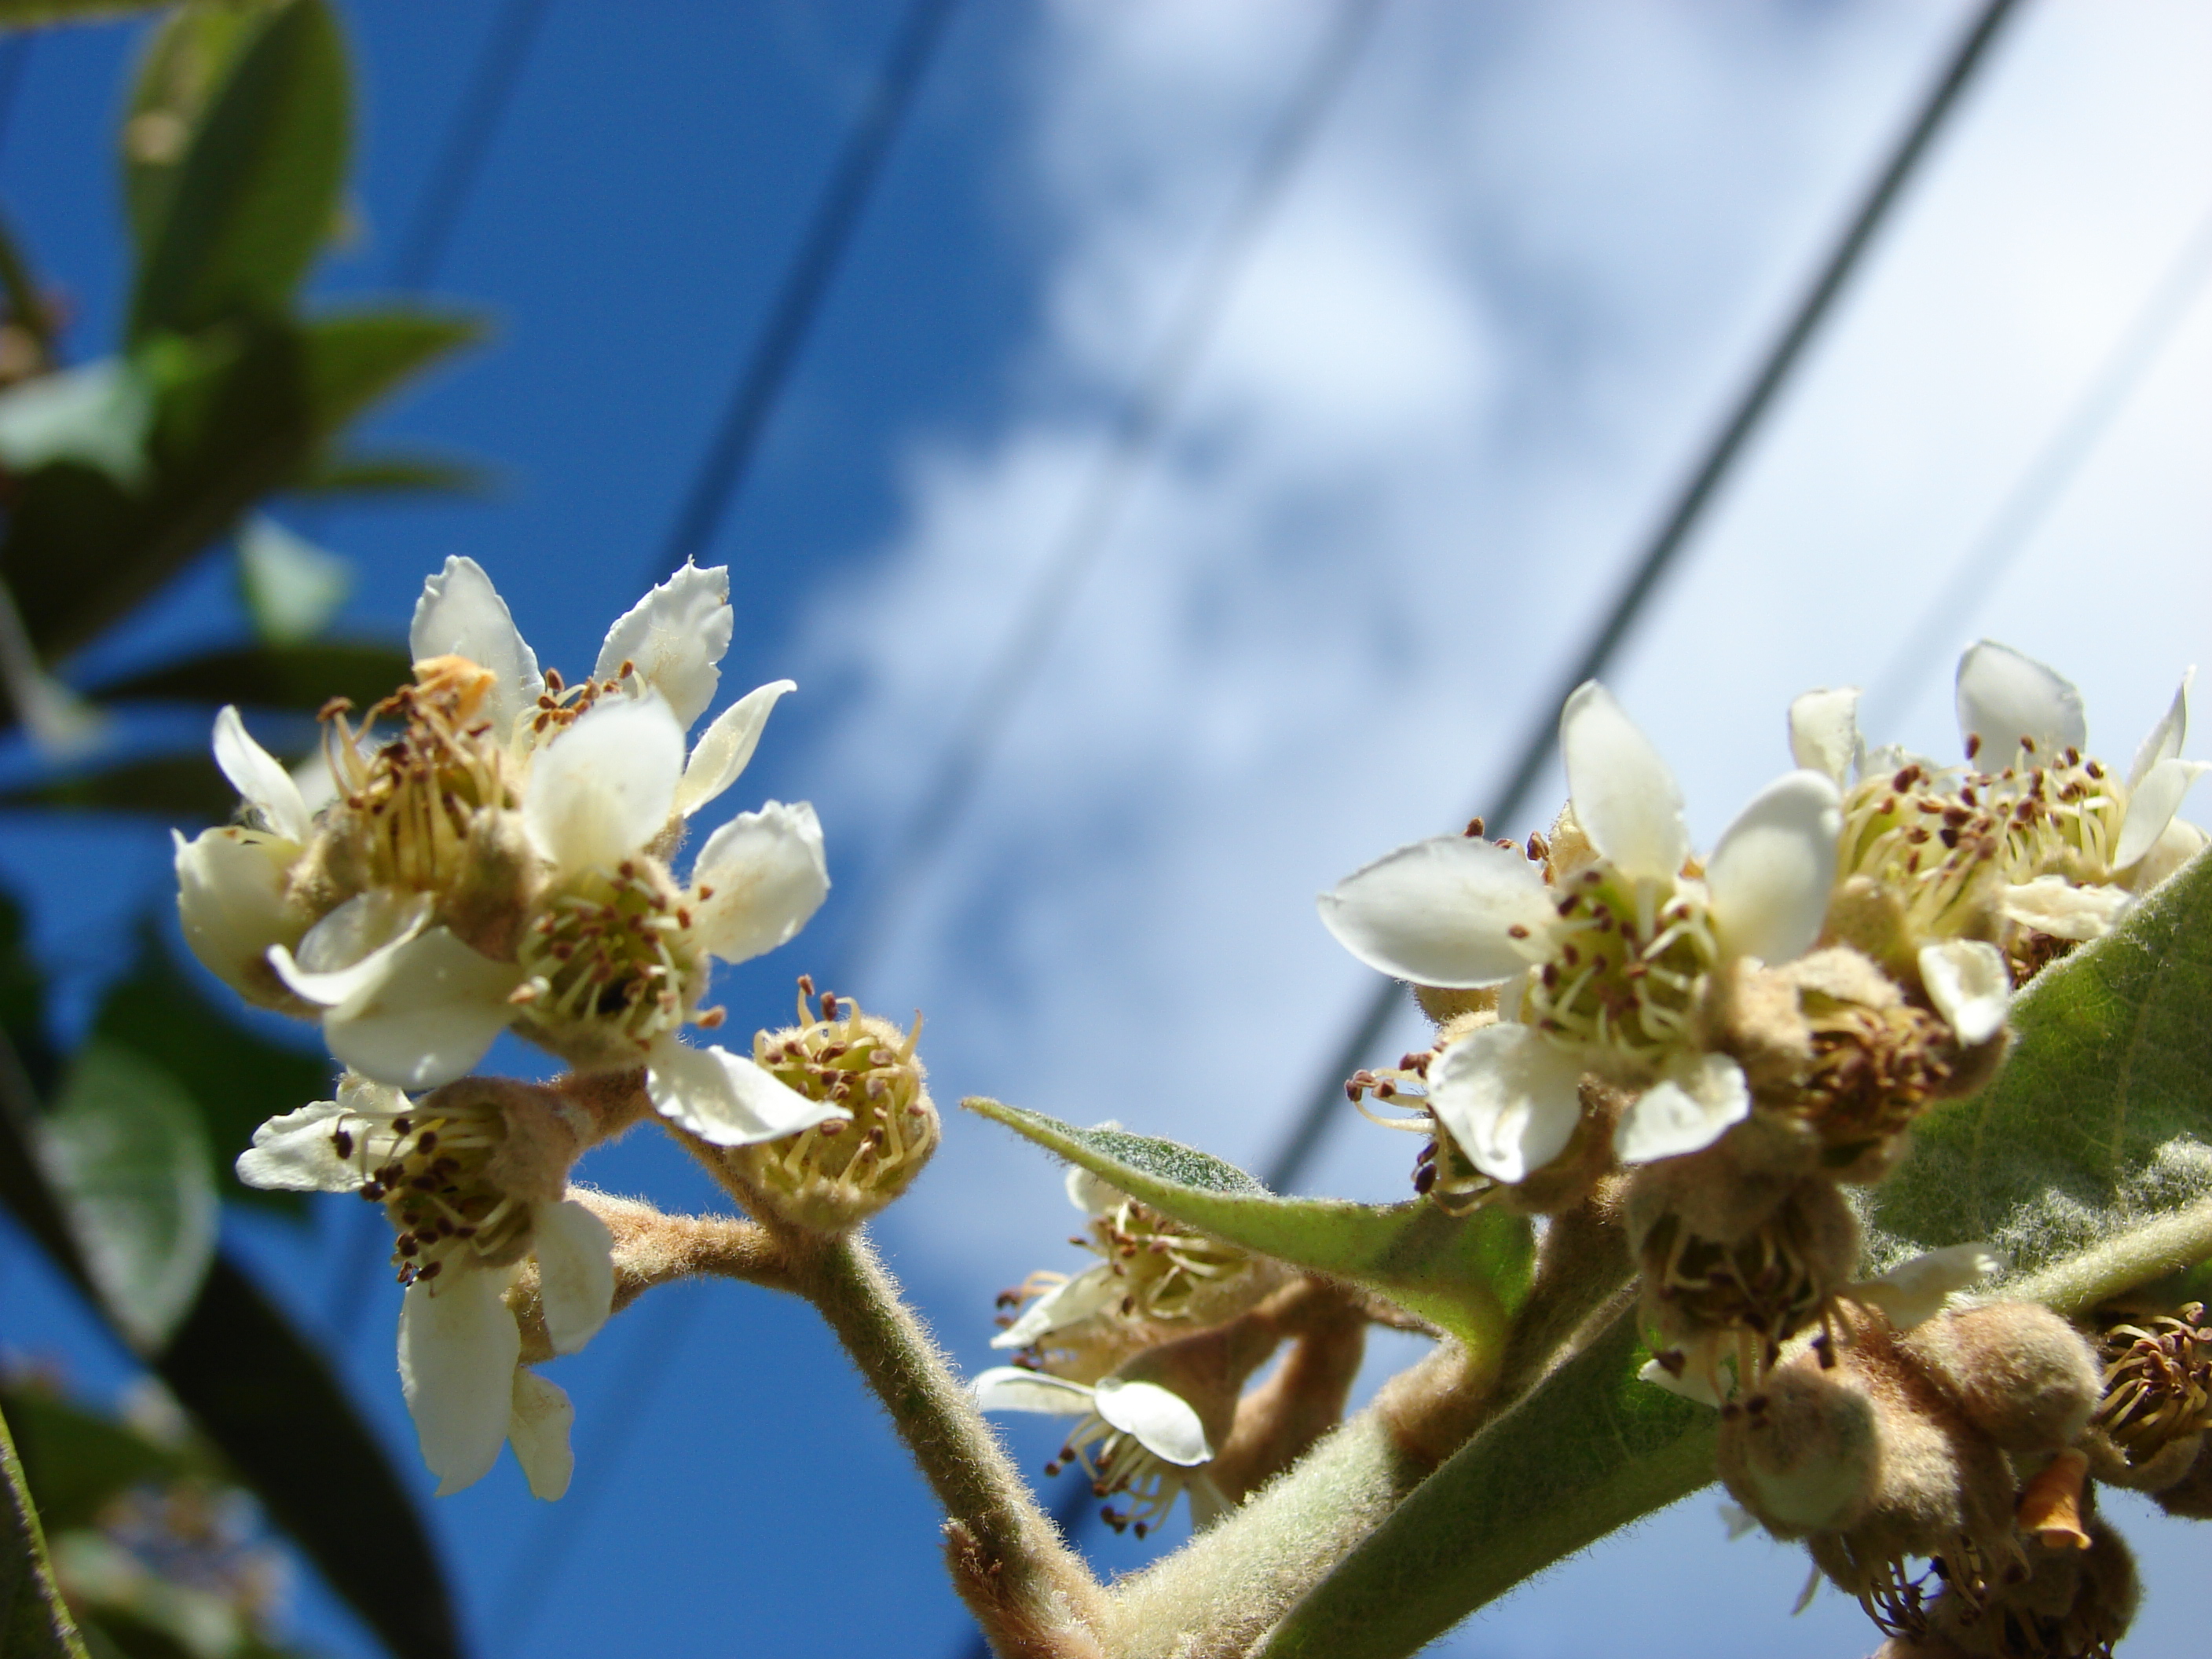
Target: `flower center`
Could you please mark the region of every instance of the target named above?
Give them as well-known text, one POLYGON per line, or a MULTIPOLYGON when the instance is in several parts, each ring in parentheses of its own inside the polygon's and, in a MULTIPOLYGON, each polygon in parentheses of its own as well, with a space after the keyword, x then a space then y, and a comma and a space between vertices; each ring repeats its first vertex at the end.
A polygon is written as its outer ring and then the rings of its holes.
POLYGON ((1632 1070, 1648 1072, 1693 1036, 1694 1018, 1707 975, 1720 957, 1701 886, 1686 881, 1663 896, 1650 884, 1625 884, 1615 872, 1602 866, 1581 872, 1557 902, 1559 921, 1544 937, 1549 951, 1529 982, 1522 1018, 1561 1043, 1607 1048, 1630 1062, 1632 1070))
POLYGON ((842 1106, 853 1114, 850 1121, 834 1119, 772 1144, 764 1172, 793 1191, 813 1180, 860 1191, 902 1182, 909 1163, 934 1151, 937 1127, 923 1097, 921 1073, 914 1059, 921 1024, 903 1035, 885 1022, 866 1017, 853 999, 825 994, 823 1018, 816 1021, 807 1002, 812 981, 802 979, 799 997, 800 1027, 756 1036, 754 1060, 761 1067, 805 1097, 842 1106))
POLYGON ((389 1118, 349 1115, 331 1132, 340 1158, 356 1163, 362 1174, 362 1198, 382 1204, 397 1235, 392 1260, 403 1285, 436 1279, 458 1257, 457 1268, 471 1265, 502 1266, 520 1258, 527 1246, 531 1223, 530 1205, 504 1191, 489 1179, 488 1167, 506 1139, 505 1120, 495 1107, 407 1113, 389 1118))
POLYGON ((2190 1304, 2171 1317, 2160 1317, 2145 1325, 2122 1324, 2106 1334, 2105 1350, 2111 1358, 2106 1371, 2104 1394, 2094 1420, 2138 1462, 2146 1461, 2169 1443, 2212 1427, 2212 1330, 2202 1327, 2203 1304, 2190 1304))
POLYGON ((1976 776, 1956 790, 1943 788, 1939 778, 1915 763, 1892 775, 1863 780, 1846 797, 1838 854, 1841 876, 1863 875, 1900 900, 1907 931, 1916 938, 1954 937, 1971 932, 1978 921, 1984 891, 1977 878, 2002 851, 2011 809, 1990 789, 1990 781, 1976 776))
POLYGON ((541 1025, 596 1026, 644 1048, 656 1036, 684 1023, 688 986, 700 963, 690 938, 690 916, 678 896, 647 860, 625 860, 612 875, 591 872, 547 899, 524 933, 517 957, 528 977, 515 998, 541 1025))
POLYGON ((2051 765, 2009 769, 1995 775, 1977 775, 1960 793, 1970 799, 1979 791, 2003 814, 2001 865, 2007 881, 2022 884, 2045 874, 2059 874, 2075 883, 2094 884, 2108 881, 2126 811, 2127 791, 2100 762, 2069 749, 2051 765))
POLYGON ((492 740, 489 723, 477 719, 493 676, 463 658, 434 658, 418 668, 418 679, 374 705, 359 732, 349 726, 343 698, 324 707, 325 750, 365 865, 368 885, 441 893, 459 878, 471 827, 478 809, 516 805, 508 761, 492 740), (399 734, 364 757, 356 738, 373 726, 396 721, 399 734))
POLYGON ((1091 1478, 1092 1497, 1105 1500, 1121 1493, 1129 1501, 1118 1511, 1109 1502, 1100 1516, 1117 1534, 1133 1527, 1139 1540, 1165 1519, 1191 1477, 1191 1470, 1161 1459, 1132 1435, 1113 1427, 1094 1413, 1081 1420, 1054 1460, 1044 1466, 1047 1476, 1057 1476, 1069 1462, 1078 1463, 1091 1478))

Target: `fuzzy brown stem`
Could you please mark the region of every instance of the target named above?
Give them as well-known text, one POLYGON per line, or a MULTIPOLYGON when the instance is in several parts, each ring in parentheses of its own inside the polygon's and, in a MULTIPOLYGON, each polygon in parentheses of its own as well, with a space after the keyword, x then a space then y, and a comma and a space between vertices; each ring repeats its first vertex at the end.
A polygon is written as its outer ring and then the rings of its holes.
POLYGON ((1293 1346, 1275 1374, 1238 1403, 1233 1431, 1208 1469, 1217 1486, 1233 1504, 1295 1462, 1340 1420, 1363 1357, 1367 1317, 1357 1297, 1324 1281, 1306 1279, 1270 1299, 1288 1304, 1274 1311, 1276 1329, 1296 1338, 1293 1346))
POLYGON ((1081 1560, 1067 1549, 926 1329, 906 1304, 871 1246, 856 1233, 828 1237, 775 1227, 790 1261, 797 1289, 816 1304, 876 1394, 949 1516, 948 1546, 957 1583, 998 1651, 1007 1659, 1073 1659, 1100 1651, 1089 1631, 1105 1613, 1104 1595, 1081 1560))

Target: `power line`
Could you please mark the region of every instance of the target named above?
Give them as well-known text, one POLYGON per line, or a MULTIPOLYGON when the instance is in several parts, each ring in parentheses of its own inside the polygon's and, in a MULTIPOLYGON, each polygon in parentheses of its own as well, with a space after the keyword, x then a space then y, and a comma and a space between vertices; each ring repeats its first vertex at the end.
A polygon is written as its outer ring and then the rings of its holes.
MULTIPOLYGON (((1702 520, 1767 414, 1978 70, 2002 27, 2018 9, 2019 0, 1988 0, 1958 41, 1812 283, 1631 566, 1631 574, 1596 628, 1538 711, 1485 818, 1492 823, 1512 824, 1553 757, 1557 739, 1556 712, 1576 687, 1603 672, 1702 520)), ((1399 985, 1386 978, 1375 988, 1282 1145, 1260 1174, 1271 1188, 1285 1189, 1298 1178, 1317 1148, 1341 1101, 1341 1082, 1379 1040, 1401 1005, 1399 985)))
POLYGON ((1084 580, 1100 560, 1126 501, 1173 416, 1224 310, 1242 269, 1360 58, 1382 10, 1381 0, 1341 0, 1334 20, 1261 143, 1238 198, 1175 310, 1137 392, 1120 413, 1109 441, 1057 542, 1033 581, 1006 640, 963 707, 919 805, 880 866, 866 879, 874 901, 853 906, 843 969, 847 982, 857 982, 910 904, 922 872, 939 854, 981 781, 998 740, 1030 686, 1084 580))
POLYGON ((1866 729, 1886 731, 1905 713, 1905 698, 1960 630, 1963 623, 2053 510, 2200 298, 2212 273, 2212 214, 2206 215, 2046 440, 2023 470, 1987 525, 1891 659, 1863 703, 1866 729))
POLYGON ((420 198, 407 234, 396 252, 390 272, 391 281, 403 290, 425 287, 440 269, 513 96, 550 4, 550 0, 507 0, 486 40, 465 96, 448 130, 437 168, 420 198))
POLYGON ((913 0, 860 117, 849 136, 795 257, 787 270, 755 348, 734 385, 649 580, 658 580, 708 550, 751 468, 774 409, 836 274, 892 145, 943 35, 957 0, 913 0))

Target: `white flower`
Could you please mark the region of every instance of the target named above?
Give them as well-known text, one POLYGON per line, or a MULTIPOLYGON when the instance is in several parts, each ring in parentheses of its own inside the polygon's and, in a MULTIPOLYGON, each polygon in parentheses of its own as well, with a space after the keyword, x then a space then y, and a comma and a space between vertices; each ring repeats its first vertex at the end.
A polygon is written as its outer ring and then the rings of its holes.
POLYGON ((367 1075, 405 1087, 428 1087, 468 1073, 504 1028, 520 1019, 560 1053, 586 1048, 596 1064, 643 1064, 653 1103, 669 1120, 714 1144, 732 1146, 778 1138, 848 1114, 831 1104, 806 1100, 744 1057, 720 1048, 689 1048, 677 1036, 704 987, 708 957, 739 963, 787 942, 818 908, 829 889, 819 828, 811 807, 770 803, 721 827, 700 850, 689 892, 674 890, 646 850, 666 829, 684 769, 683 732, 663 698, 653 693, 601 700, 543 743, 529 770, 520 815, 531 848, 543 862, 545 895, 514 963, 493 962, 431 922, 429 896, 362 895, 323 919, 294 953, 276 946, 270 960, 294 994, 324 1010, 323 1031, 334 1056, 367 1075))
POLYGON ((383 1204, 398 1234, 395 1256, 408 1287, 399 1323, 398 1365, 425 1460, 447 1494, 480 1480, 510 1439, 538 1496, 556 1498, 568 1482, 569 1406, 560 1389, 520 1366, 521 1333, 504 1297, 524 1256, 536 1258, 546 1335, 556 1356, 579 1351, 607 1320, 613 1297, 612 1238, 605 1224, 547 1176, 538 1192, 509 1190, 500 1179, 527 1162, 507 1154, 508 1122, 492 1103, 411 1102, 397 1089, 349 1076, 337 1100, 315 1103, 262 1125, 236 1168, 246 1184, 277 1190, 357 1192, 383 1204))
POLYGON ((1216 1453, 1197 1411, 1179 1395, 1158 1384, 1109 1376, 1091 1386, 1017 1367, 993 1367, 976 1376, 971 1387, 982 1410, 1012 1410, 1080 1419, 1048 1474, 1055 1475, 1066 1462, 1077 1462, 1091 1478, 1095 1495, 1127 1492, 1133 1501, 1127 1511, 1106 1510, 1106 1520, 1118 1530, 1133 1522, 1139 1538, 1164 1520, 1180 1493, 1189 1492, 1194 1526, 1204 1527, 1227 1512, 1227 1503, 1204 1468, 1216 1453))
POLYGON ((1429 1106, 1479 1169, 1498 1180, 1516 1182, 1564 1151, 1580 1117, 1579 1081, 1589 1072, 1642 1091, 1622 1117, 1615 1148, 1630 1163, 1675 1156, 1708 1146, 1750 1111, 1749 1089, 1735 1062, 1699 1047, 1697 1008, 1710 973, 1735 957, 1778 963, 1800 956, 1818 938, 1832 882, 1839 812, 1835 785, 1812 769, 1788 773, 1754 798, 1720 840, 1701 881, 1683 874, 1691 850, 1679 788, 1665 763, 1602 687, 1592 681, 1570 696, 1560 725, 1574 821, 1596 856, 1585 865, 1555 864, 1551 880, 1510 844, 1444 836, 1402 848, 1356 872, 1318 901, 1324 925, 1364 963, 1420 985, 1466 988, 1500 985, 1499 1020, 1447 1048, 1430 1076, 1429 1106))
MULTIPOLYGON (((214 721, 213 749, 218 766, 241 796, 248 822, 205 831, 189 842, 173 830, 180 919, 185 940, 204 965, 255 1001, 268 1002, 283 993, 266 960, 270 947, 298 945, 307 920, 290 912, 285 902, 289 877, 313 831, 314 810, 299 782, 246 732, 237 708, 226 705, 214 721)), ((318 781, 319 805, 328 799, 326 778, 318 781)))

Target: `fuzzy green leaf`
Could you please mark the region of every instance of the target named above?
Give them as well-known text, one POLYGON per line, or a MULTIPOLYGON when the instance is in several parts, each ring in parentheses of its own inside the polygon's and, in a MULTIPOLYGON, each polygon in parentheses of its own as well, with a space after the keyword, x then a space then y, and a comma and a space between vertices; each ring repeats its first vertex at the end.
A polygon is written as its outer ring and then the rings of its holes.
POLYGON ((350 131, 350 92, 345 47, 335 19, 323 0, 293 0, 258 25, 198 122, 148 241, 131 309, 131 337, 136 342, 163 330, 187 333, 240 316, 281 316, 335 224, 344 178, 350 131))
POLYGON ((209 105, 223 85, 243 48, 253 40, 278 0, 185 0, 153 30, 142 53, 125 115, 120 140, 127 220, 141 253, 157 236, 168 209, 175 182, 209 105))
POLYGON ((0 1389, 0 1403, 14 1431, 26 1481, 47 1528, 57 1533, 95 1523, 102 1509, 118 1495, 143 1482, 164 1483, 188 1474, 212 1474, 207 1460, 186 1448, 159 1443, 124 1422, 91 1411, 46 1388, 29 1384, 0 1389))
POLYGON ((1871 1194, 1871 1251, 1880 1263, 1941 1246, 1988 1239, 2013 1258, 2013 1284, 2031 1294, 2108 1294, 2200 1259, 2209 1252, 2189 1218, 2212 1202, 2212 858, 2201 856, 2135 907, 2115 933, 2045 969, 2018 997, 2012 1013, 2018 1042, 1998 1076, 1976 1097, 1935 1108, 1915 1126, 1913 1151, 1901 1170, 1871 1194))
POLYGON ((1712 1480, 1718 1418, 1713 1412, 1636 1378, 1645 1358, 1632 1308, 1589 1346, 1444 1462, 1286 1615, 1258 1653, 1267 1659, 1393 1659, 1415 1651, 1535 1572, 1712 1480))
POLYGON ((132 1344, 145 1352, 159 1347, 191 1305, 214 1252, 217 1208, 209 1139, 194 1103, 177 1081, 158 1066, 97 1037, 79 1049, 64 1082, 60 1100, 41 1126, 41 1162, 62 1203, 79 1254, 112 1316, 132 1344))
POLYGON ((375 641, 332 640, 285 646, 259 645, 230 648, 167 664, 90 689, 101 702, 171 701, 218 705, 226 703, 313 714, 333 696, 344 696, 364 710, 411 678, 411 663, 405 650, 375 641))
POLYGON ((0 1416, 0 1654, 20 1659, 86 1659, 86 1650, 56 1587, 38 1511, 32 1503, 7 1421, 0 1416))
POLYGON ((1297 1267, 1372 1288, 1461 1339, 1474 1353, 1495 1352, 1510 1316, 1527 1294, 1533 1251, 1529 1223, 1495 1206, 1456 1218, 1423 1200, 1388 1206, 1273 1195, 1249 1175, 1210 1155, 1183 1146, 1110 1128, 1079 1129, 1046 1115, 975 1097, 962 1103, 1176 1219, 1231 1243, 1297 1267))

